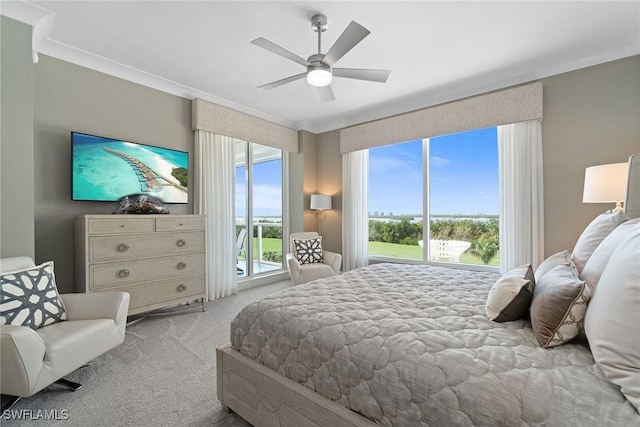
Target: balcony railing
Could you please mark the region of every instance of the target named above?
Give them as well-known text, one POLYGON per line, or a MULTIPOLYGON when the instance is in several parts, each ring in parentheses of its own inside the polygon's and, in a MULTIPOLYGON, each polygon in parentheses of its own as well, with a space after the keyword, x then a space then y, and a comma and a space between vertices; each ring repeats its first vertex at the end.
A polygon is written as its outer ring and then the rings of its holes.
MULTIPOLYGON (((247 233, 245 239, 249 236, 257 236, 253 238, 253 269, 254 273, 258 273, 282 269, 283 264, 282 261, 283 257, 282 250, 282 224, 271 222, 253 222, 253 228, 256 233, 247 233), (279 237, 265 237, 265 228, 280 228, 279 237)), ((237 244, 238 249, 238 271, 242 270, 246 275, 246 253, 247 245, 245 240, 242 245, 242 250, 240 250, 240 243, 237 244), (244 258, 241 254, 245 254, 244 258)), ((236 222, 237 231, 241 228, 246 228, 245 222, 236 222)))

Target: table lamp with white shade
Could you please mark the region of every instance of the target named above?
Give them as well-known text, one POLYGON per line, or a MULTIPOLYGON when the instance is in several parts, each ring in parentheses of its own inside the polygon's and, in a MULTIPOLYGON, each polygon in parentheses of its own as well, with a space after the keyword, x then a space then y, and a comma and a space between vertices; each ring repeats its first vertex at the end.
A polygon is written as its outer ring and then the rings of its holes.
POLYGON ((585 178, 583 194, 583 203, 616 203, 616 207, 611 211, 616 212, 622 210, 622 202, 625 198, 627 189, 628 171, 628 163, 613 163, 587 167, 585 171, 585 178))

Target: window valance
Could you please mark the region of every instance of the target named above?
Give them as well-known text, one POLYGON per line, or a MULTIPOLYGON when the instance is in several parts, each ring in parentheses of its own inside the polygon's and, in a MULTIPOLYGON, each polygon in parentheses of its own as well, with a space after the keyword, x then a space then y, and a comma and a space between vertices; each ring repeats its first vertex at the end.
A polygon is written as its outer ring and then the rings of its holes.
POLYGON ((469 130, 520 122, 535 119, 542 119, 543 110, 542 95, 542 83, 538 82, 460 100, 362 124, 340 130, 340 144, 342 153, 413 140, 455 133, 469 130))
POLYGON ((283 126, 200 99, 192 99, 192 130, 203 130, 222 135, 273 147, 292 152, 298 152, 298 132, 283 126))

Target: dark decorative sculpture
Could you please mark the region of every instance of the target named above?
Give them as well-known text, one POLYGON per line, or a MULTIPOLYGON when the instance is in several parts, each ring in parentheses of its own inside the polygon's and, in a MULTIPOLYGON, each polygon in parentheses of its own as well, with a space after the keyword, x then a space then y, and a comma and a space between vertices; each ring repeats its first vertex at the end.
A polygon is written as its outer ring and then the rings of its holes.
POLYGON ((169 214, 170 212, 168 208, 166 208, 163 201, 156 197, 143 194, 132 194, 120 198, 117 202, 113 214, 169 214))

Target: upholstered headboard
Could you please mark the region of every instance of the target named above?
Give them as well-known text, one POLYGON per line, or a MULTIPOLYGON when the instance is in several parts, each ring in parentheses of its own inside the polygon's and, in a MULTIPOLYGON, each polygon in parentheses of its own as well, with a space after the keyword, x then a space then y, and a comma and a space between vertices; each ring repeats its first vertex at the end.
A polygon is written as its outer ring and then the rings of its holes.
POLYGON ((640 217, 640 154, 635 154, 630 156, 629 161, 629 172, 627 188, 627 193, 625 203, 625 213, 631 218, 635 218, 640 217))

